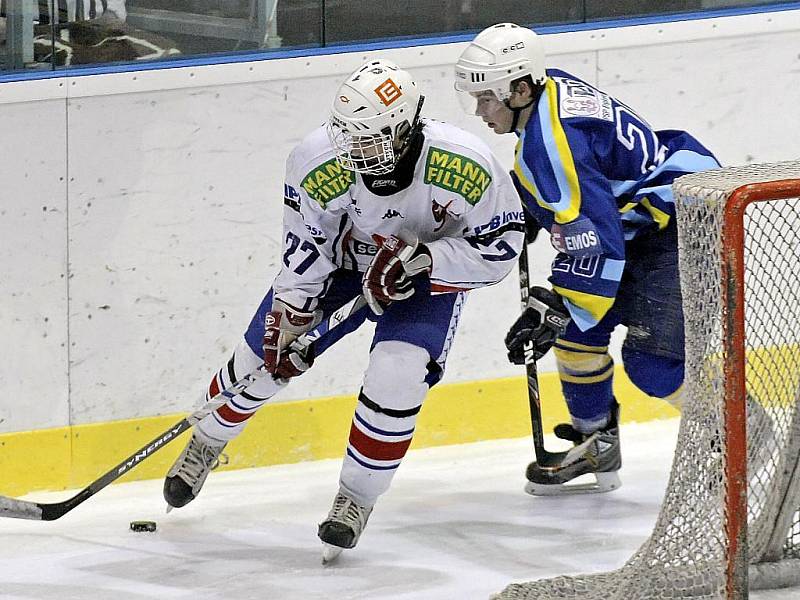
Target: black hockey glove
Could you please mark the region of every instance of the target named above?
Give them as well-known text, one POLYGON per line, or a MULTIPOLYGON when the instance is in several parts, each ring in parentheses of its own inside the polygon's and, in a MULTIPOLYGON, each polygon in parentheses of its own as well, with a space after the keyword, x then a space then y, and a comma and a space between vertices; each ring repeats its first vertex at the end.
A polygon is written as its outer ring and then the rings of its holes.
POLYGON ((525 225, 525 241, 529 244, 535 242, 542 227, 533 215, 525 207, 523 210, 525 225))
POLYGON ((505 344, 508 351, 508 358, 511 363, 520 365, 526 362, 526 352, 532 352, 533 360, 538 360, 547 353, 557 339, 565 330, 571 319, 567 310, 560 296, 554 292, 543 287, 535 286, 530 289, 530 294, 527 306, 521 315, 511 327, 505 339, 505 344))

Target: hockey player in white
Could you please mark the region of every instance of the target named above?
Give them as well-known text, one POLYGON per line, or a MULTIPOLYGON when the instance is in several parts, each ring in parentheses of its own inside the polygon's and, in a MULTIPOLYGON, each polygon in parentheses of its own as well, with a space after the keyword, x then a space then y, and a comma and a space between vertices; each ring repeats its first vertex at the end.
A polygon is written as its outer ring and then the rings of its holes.
POLYGON ((509 176, 482 140, 449 124, 420 118, 423 99, 410 75, 386 60, 368 62, 349 77, 337 91, 328 124, 313 131, 288 156, 284 192, 284 242, 281 269, 229 362, 214 376, 207 394, 211 397, 263 363, 270 374, 230 400, 198 424, 187 447, 167 475, 163 493, 170 506, 180 507, 195 499, 226 443, 240 433, 250 417, 289 382, 309 368, 315 356, 301 356, 290 347, 291 342, 347 301, 363 293, 369 305, 315 342, 316 356, 368 319, 377 323, 332 510, 318 528, 326 562, 357 543, 378 497, 386 491, 411 441, 418 412, 429 387, 440 381, 467 291, 499 282, 513 268, 521 248, 524 224, 520 201, 509 176))

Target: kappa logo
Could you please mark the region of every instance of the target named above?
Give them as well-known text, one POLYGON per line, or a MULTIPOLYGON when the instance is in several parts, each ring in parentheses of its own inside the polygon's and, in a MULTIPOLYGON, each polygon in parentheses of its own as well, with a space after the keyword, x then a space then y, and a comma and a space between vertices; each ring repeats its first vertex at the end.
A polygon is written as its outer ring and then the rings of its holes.
POLYGON ((444 226, 446 220, 447 214, 447 210, 453 202, 452 198, 446 205, 438 204, 435 199, 432 202, 432 213, 434 220, 437 224, 437 227, 432 231, 437 232, 444 226))
POLYGON ((382 103, 386 106, 388 106, 399 99, 402 95, 401 90, 391 78, 387 78, 384 82, 374 89, 376 94, 382 103))
POLYGON ((382 217, 382 220, 394 218, 396 217, 405 218, 399 211, 390 208, 386 212, 382 217))

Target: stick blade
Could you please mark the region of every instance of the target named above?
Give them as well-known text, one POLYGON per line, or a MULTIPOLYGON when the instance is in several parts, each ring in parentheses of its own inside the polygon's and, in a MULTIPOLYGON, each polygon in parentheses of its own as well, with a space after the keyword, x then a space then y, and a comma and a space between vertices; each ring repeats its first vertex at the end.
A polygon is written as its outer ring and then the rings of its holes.
POLYGON ((43 520, 43 514, 42 507, 37 503, 0 496, 0 517, 36 520, 43 520))

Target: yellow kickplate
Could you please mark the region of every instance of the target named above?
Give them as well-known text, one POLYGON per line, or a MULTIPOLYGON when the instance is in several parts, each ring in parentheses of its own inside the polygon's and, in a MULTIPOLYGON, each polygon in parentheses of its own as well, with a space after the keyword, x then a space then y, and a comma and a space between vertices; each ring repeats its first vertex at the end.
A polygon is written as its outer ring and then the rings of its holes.
MULTIPOLYGON (((163 416, 4 434, 0 435, 0 495, 19 496, 33 491, 72 489, 84 487, 179 421, 183 414, 163 416)), ((231 461, 220 469, 232 469, 290 463, 342 456, 346 446, 356 398, 340 396, 273 404, 259 411, 242 434, 226 448, 231 461)), ((432 388, 420 414, 412 447, 419 448, 495 439, 529 436, 531 431, 525 377, 514 377, 474 382, 445 384, 432 388)), ((646 396, 632 385, 620 367, 615 370, 614 392, 622 405, 622 423, 675 417, 678 413, 666 403, 646 396)), ((551 431, 554 425, 568 418, 556 373, 542 373, 540 379, 544 431, 551 431)), ((163 477, 188 439, 184 434, 120 479, 124 481, 163 477)))

